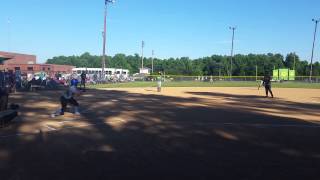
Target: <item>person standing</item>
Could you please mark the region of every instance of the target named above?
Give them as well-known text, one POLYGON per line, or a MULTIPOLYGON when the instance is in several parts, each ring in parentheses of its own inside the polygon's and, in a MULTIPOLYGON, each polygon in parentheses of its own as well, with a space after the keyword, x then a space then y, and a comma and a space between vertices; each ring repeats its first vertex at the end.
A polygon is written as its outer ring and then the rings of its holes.
POLYGON ((269 97, 269 91, 270 93, 272 98, 274 97, 273 93, 271 89, 271 77, 269 75, 265 75, 263 79, 263 84, 265 88, 266 93, 266 97, 269 97))
POLYGON ((86 73, 83 71, 81 75, 81 79, 80 90, 83 86, 83 89, 81 90, 86 91, 86 73))
POLYGON ((8 104, 8 100, 9 94, 7 90, 7 84, 5 74, 5 72, 1 71, 0 72, 0 111, 2 111, 7 110, 8 104))
POLYGON ((159 74, 157 77, 157 91, 160 92, 161 92, 162 84, 162 74, 160 71, 159 74))
POLYGON ((16 78, 15 74, 11 71, 9 73, 9 83, 10 93, 15 93, 16 91, 16 78))

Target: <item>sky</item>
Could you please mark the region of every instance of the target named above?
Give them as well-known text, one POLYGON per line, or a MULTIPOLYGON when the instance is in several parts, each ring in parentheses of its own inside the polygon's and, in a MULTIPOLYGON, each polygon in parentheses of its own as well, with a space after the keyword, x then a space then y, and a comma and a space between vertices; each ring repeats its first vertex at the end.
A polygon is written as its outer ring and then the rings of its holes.
MULTIPOLYGON (((150 57, 153 49, 157 58, 184 57, 197 58, 214 55, 230 55, 232 33, 229 27, 236 26, 235 37, 235 54, 262 53, 280 53, 284 55, 291 52, 295 52, 304 60, 310 60, 315 23, 311 19, 320 17, 320 0, 200 0, 196 1, 186 0, 118 0, 113 4, 108 4, 107 37, 107 55, 113 55, 119 53, 130 55, 141 52, 141 41, 144 40, 146 45, 144 51, 145 56, 150 57)), ((55 56, 66 55, 80 55, 85 52, 96 55, 102 55, 102 37, 104 6, 104 0, 0 0, 0 51, 7 51, 37 55, 38 61, 42 63, 55 56)), ((320 60, 320 26, 315 51, 315 60, 320 60)))

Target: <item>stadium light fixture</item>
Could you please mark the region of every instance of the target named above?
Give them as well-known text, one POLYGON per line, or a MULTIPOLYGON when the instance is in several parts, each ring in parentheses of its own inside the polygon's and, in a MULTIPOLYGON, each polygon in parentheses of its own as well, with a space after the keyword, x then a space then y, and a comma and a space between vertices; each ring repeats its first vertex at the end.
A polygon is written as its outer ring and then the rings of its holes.
POLYGON ((313 44, 312 51, 311 60, 310 75, 310 82, 312 82, 313 69, 313 65, 314 51, 316 38, 317 30, 318 23, 320 22, 320 18, 318 19, 312 19, 313 22, 315 22, 315 26, 314 35, 313 44))
POLYGON ((104 19, 104 23, 103 38, 103 50, 102 65, 102 78, 105 79, 105 75, 106 61, 106 37, 107 15, 107 9, 108 3, 115 3, 115 0, 105 0, 105 4, 104 19))

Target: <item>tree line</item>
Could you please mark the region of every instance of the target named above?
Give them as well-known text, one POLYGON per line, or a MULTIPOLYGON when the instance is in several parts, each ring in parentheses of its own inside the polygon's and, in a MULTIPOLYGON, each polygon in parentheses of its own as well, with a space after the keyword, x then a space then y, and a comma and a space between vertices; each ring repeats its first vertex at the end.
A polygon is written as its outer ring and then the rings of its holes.
MULTIPOLYGON (((270 53, 268 54, 253 54, 243 55, 239 54, 234 56, 232 60, 232 76, 255 76, 257 71, 259 77, 267 73, 272 74, 272 70, 275 69, 284 68, 295 69, 298 76, 310 76, 310 62, 300 59, 298 55, 291 53, 285 56, 278 54, 274 54, 270 53)), ((182 75, 197 76, 202 75, 211 76, 226 76, 230 75, 231 65, 231 56, 211 55, 213 56, 195 59, 191 59, 187 57, 163 59, 154 58, 154 72, 164 71, 168 74, 175 75, 182 75)), ((55 57, 47 60, 46 64, 72 65, 78 67, 97 68, 101 68, 101 56, 92 55, 88 53, 85 53, 79 56, 63 56, 55 57)), ((133 55, 117 54, 116 55, 107 57, 107 67, 129 69, 131 74, 138 73, 141 66, 141 57, 137 54, 133 55)), ((313 76, 320 76, 320 63, 316 61, 313 65, 314 72, 313 76)), ((152 58, 144 58, 144 67, 152 68, 152 58)))

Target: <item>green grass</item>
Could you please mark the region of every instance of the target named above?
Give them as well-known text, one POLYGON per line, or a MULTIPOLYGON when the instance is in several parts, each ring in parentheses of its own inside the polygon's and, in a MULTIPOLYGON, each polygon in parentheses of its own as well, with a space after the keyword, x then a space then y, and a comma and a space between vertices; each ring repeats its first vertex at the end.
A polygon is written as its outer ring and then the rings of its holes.
MULTIPOLYGON (((213 82, 215 83, 206 82, 186 81, 182 81, 180 82, 165 82, 163 83, 163 87, 257 87, 259 83, 257 82, 241 82, 223 81, 213 82)), ((90 88, 129 88, 150 87, 156 87, 158 83, 154 82, 132 82, 128 83, 106 84, 92 85, 88 87, 90 88)), ((299 88, 316 89, 320 89, 320 83, 316 83, 310 84, 312 83, 294 82, 286 82, 282 83, 274 83, 271 85, 275 88, 299 88)))
POLYGON ((287 82, 283 83, 273 83, 273 87, 278 88, 297 88, 314 89, 320 89, 320 83, 312 83, 296 82, 287 82))

